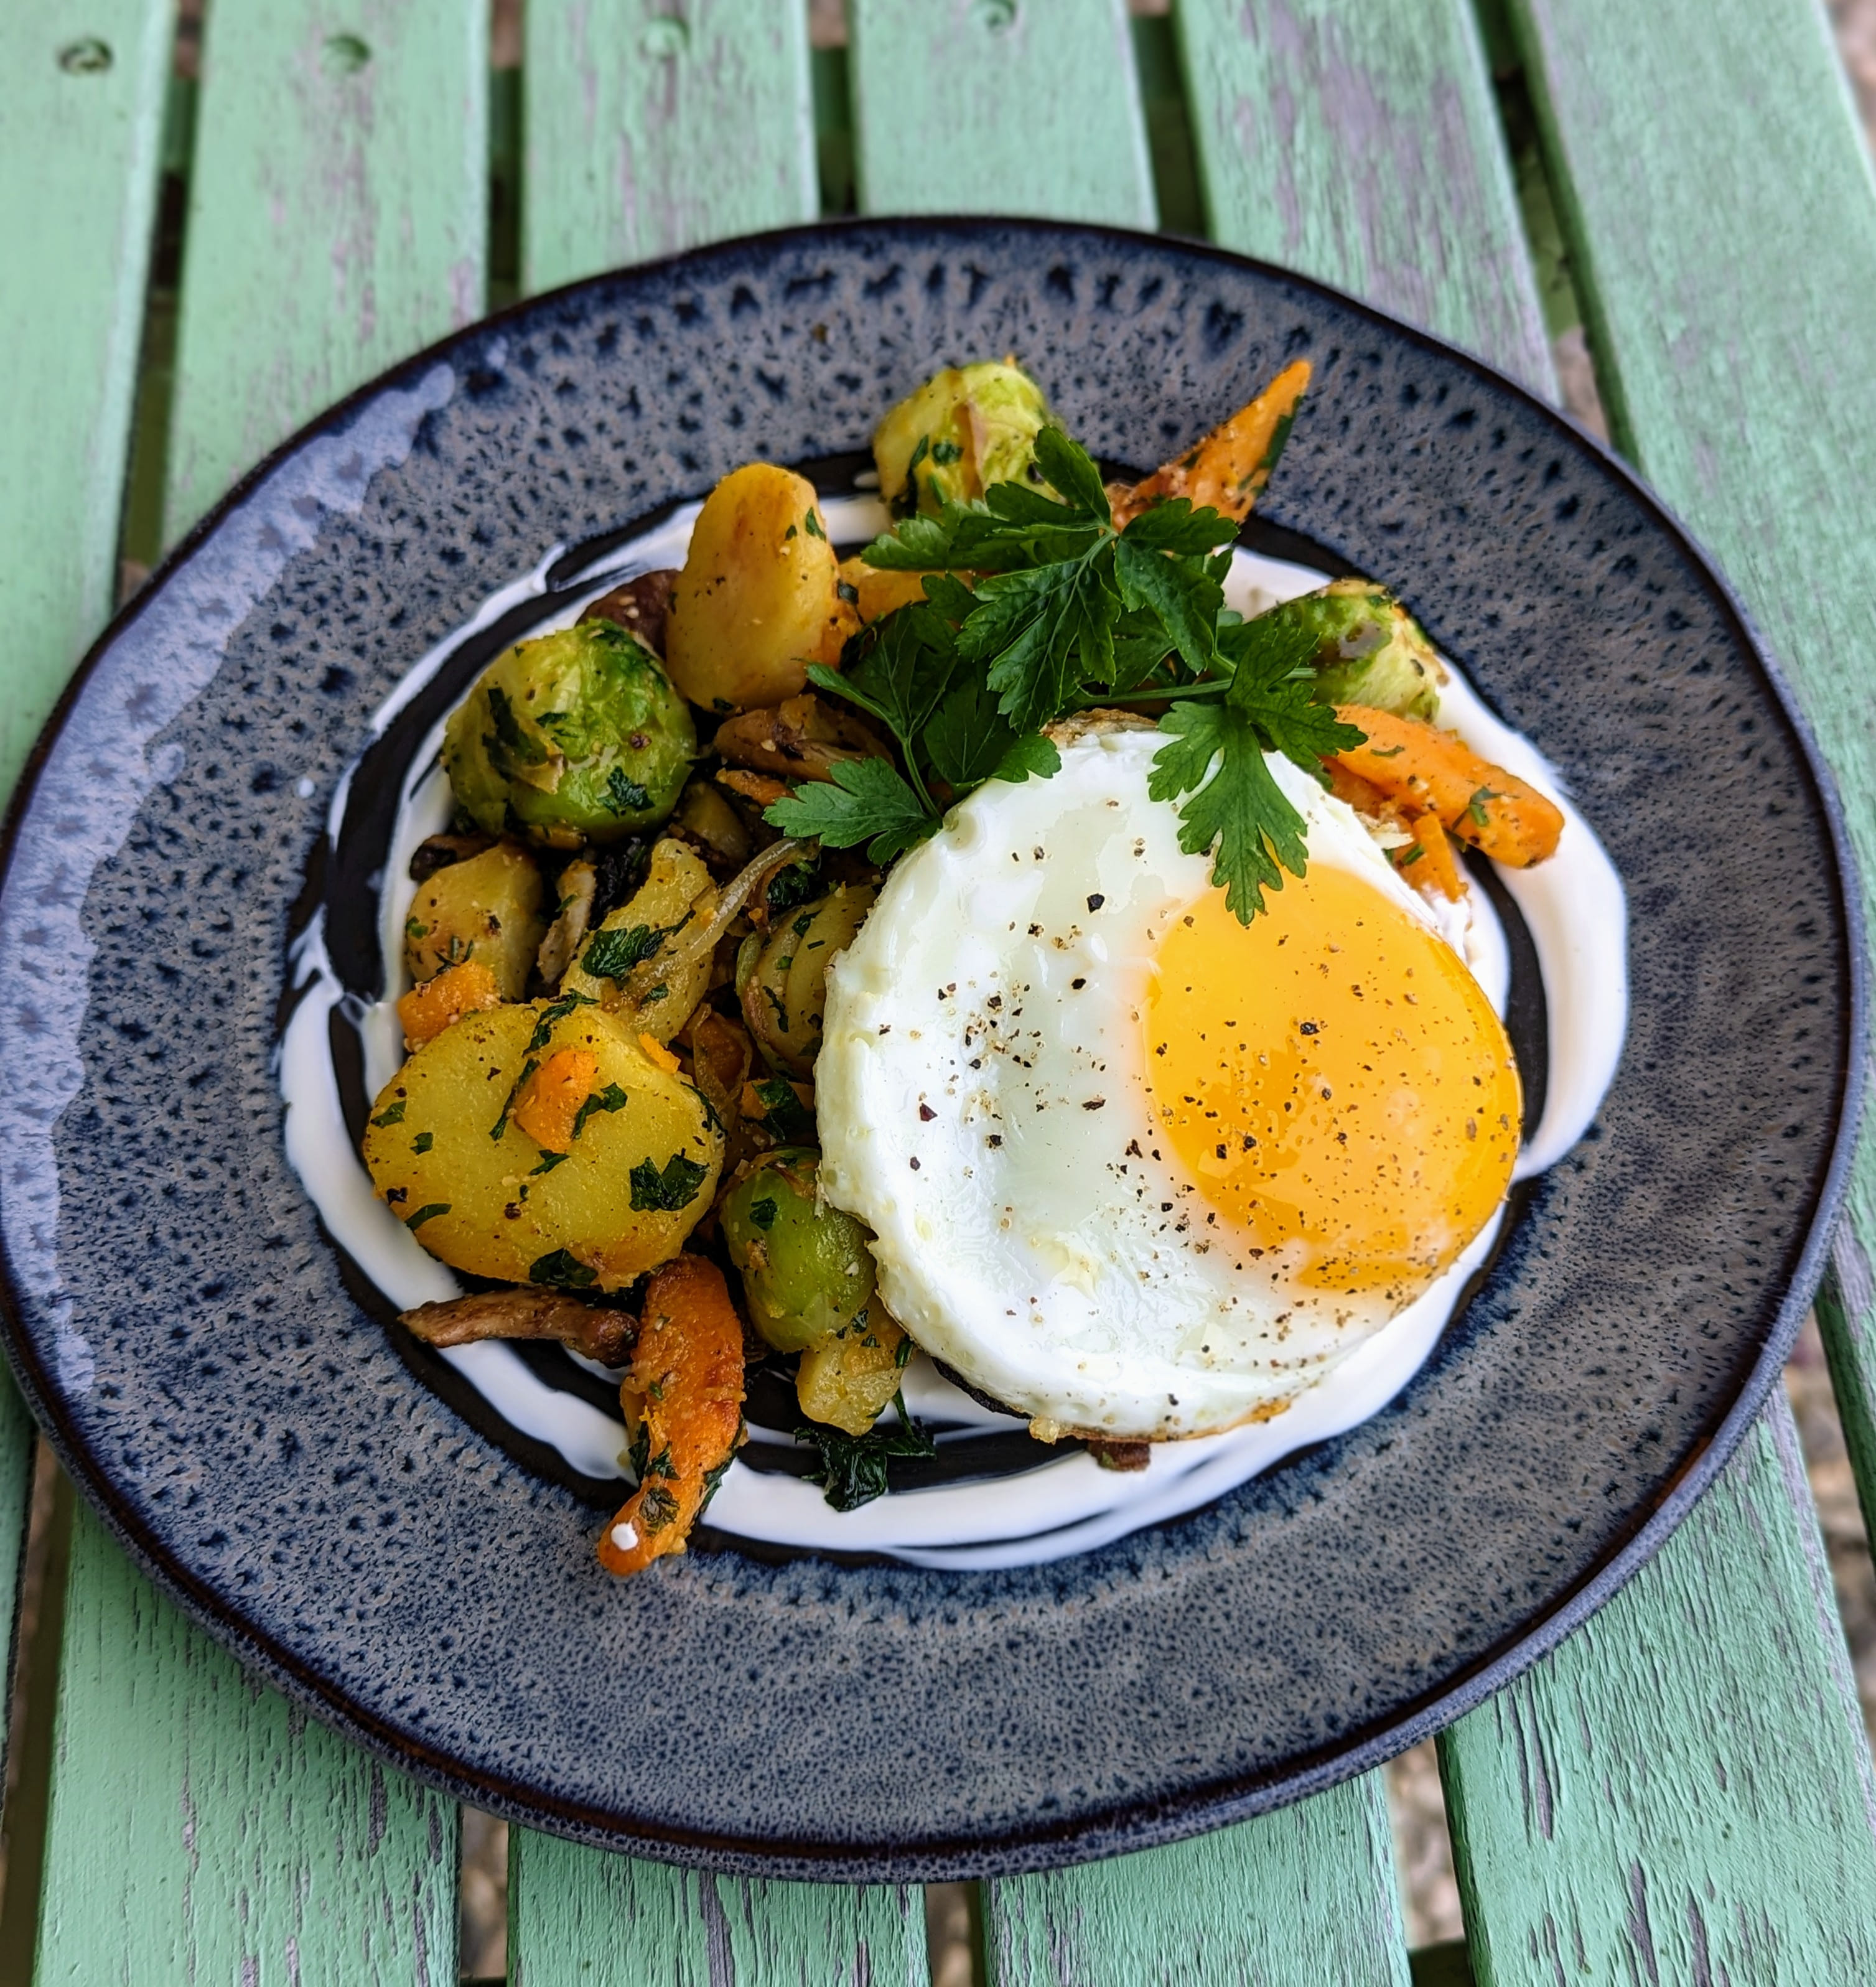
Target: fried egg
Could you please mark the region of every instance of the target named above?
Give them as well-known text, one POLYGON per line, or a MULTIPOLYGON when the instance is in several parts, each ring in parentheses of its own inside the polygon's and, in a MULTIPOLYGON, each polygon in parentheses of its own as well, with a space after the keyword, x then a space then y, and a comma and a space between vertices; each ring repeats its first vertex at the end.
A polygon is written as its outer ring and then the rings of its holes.
POLYGON ((1473 975, 1351 810, 1280 757, 1267 763, 1306 825, 1307 875, 1287 878, 1248 927, 1232 916, 1203 857, 1180 849, 1177 811, 1146 791, 1157 732, 1123 728, 1075 739, 1052 780, 987 784, 892 872, 858 939, 832 968, 816 1081, 825 1193, 875 1230, 881 1298, 921 1347, 980 1393, 1031 1419, 1037 1431, 1157 1439, 1212 1433, 1280 1412, 1428 1287, 1493 1217, 1511 1179, 1522 1111, 1517 1074, 1503 1028, 1473 975))

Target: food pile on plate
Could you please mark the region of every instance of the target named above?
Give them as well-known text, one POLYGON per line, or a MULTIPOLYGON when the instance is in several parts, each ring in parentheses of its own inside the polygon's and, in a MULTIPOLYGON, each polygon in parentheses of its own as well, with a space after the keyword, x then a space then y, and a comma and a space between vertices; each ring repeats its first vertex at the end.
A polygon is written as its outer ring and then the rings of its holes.
POLYGON ((550 1338, 622 1375, 636 1488, 599 1541, 601 1563, 623 1575, 680 1550, 740 1443, 747 1364, 786 1363, 828 1486, 884 1480, 857 1462, 926 1446, 899 1394, 915 1346, 964 1388, 1115 1467, 1138 1467, 1154 1444, 1277 1415, 1432 1284, 1497 1213, 1517 1156, 1522 1099, 1505 1031, 1466 962, 1466 849, 1521 867, 1554 852, 1563 820, 1552 801, 1438 727, 1442 665, 1412 617, 1381 586, 1351 579, 1248 617, 1225 606, 1233 541, 1275 465, 1309 380, 1301 363, 1178 460, 1138 484, 1110 485, 1009 360, 942 371, 880 423, 874 457, 892 527, 843 562, 813 485, 784 467, 754 462, 724 477, 701 507, 683 569, 646 572, 495 661, 449 720, 444 755, 458 818, 417 852, 400 1014, 409 1058, 373 1105, 363 1151, 377 1193, 473 1293, 405 1315, 427 1343, 550 1338))

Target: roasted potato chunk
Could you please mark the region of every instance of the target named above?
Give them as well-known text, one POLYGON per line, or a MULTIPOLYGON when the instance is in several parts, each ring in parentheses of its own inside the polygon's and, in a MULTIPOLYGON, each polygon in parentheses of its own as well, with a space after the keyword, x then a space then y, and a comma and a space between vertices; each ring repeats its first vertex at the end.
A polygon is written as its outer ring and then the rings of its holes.
POLYGON ((684 567, 673 590, 666 631, 666 665, 677 687, 694 704, 720 713, 776 703, 802 691, 809 663, 837 665, 844 641, 859 625, 853 607, 838 594, 838 562, 826 535, 812 484, 788 470, 760 462, 736 470, 717 484, 702 506, 684 567))
POLYGON ((797 1076, 809 1075, 820 1044, 826 996, 826 972, 833 959, 851 942, 874 900, 875 890, 866 886, 844 886, 781 921, 766 944, 753 954, 753 970, 739 976, 738 990, 746 1022, 757 1041, 776 1063, 797 1076))
POLYGON ((798 1402, 809 1419, 834 1426, 855 1437, 865 1434, 899 1389, 912 1344, 903 1330, 876 1304, 862 1312, 848 1327, 802 1353, 797 1377, 798 1402))
POLYGON ((465 1016, 414 1054, 375 1101, 363 1152, 376 1189, 430 1252, 455 1268, 503 1281, 572 1290, 617 1290, 673 1255, 711 1203, 721 1161, 724 1136, 699 1091, 641 1043, 631 1018, 566 997, 465 1016), (535 1121, 567 1140, 564 1152, 542 1145, 516 1122, 515 1108, 538 1071, 551 1064, 560 1075, 584 1068, 590 1089, 572 1112, 535 1121))
POLYGON ((448 967, 474 960, 491 969, 504 1001, 520 1000, 543 933, 541 877, 533 859, 514 844, 504 842, 461 862, 435 870, 419 888, 406 924, 404 960, 413 980, 420 985, 448 967))

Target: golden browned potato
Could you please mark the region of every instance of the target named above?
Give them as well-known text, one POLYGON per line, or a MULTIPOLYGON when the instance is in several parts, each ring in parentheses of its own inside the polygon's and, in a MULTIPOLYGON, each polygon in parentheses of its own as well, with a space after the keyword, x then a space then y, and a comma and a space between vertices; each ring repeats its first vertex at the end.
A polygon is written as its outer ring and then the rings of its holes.
POLYGON ((852 603, 863 623, 881 619, 901 606, 921 602, 925 599, 924 572, 875 568, 858 554, 842 562, 839 571, 841 582, 852 591, 852 603))
POLYGON ((663 1044, 678 1034, 707 990, 711 953, 680 963, 683 941, 689 933, 708 922, 717 905, 717 890, 702 859, 685 843, 667 836, 654 845, 643 884, 627 902, 609 913, 596 929, 586 934, 579 953, 560 982, 563 993, 579 994, 630 1020, 633 1032, 648 1033, 663 1044), (666 960, 673 969, 668 973, 652 975, 641 998, 633 999, 627 983, 641 962, 666 960))
POLYGON ((838 592, 838 568, 811 484, 786 469, 758 462, 733 471, 718 483, 701 508, 685 565, 674 588, 666 629, 666 666, 673 683, 690 702, 720 713, 775 703, 802 690, 809 663, 838 663, 842 643, 859 625, 852 608, 838 592))
POLYGON ((363 1152, 377 1191, 432 1253, 454 1267, 498 1280, 573 1290, 618 1290, 673 1255, 712 1202, 722 1157, 722 1135, 703 1098, 661 1051, 653 1055, 626 1017, 563 997, 465 1016, 412 1055, 374 1103, 363 1152), (517 1123, 515 1108, 540 1069, 551 1062, 559 1074, 583 1067, 591 1088, 580 1105, 555 1124, 565 1151, 543 1147, 517 1123))
POLYGON ((738 991, 746 1022, 755 1037, 778 1064, 798 1077, 809 1074, 820 1044, 826 994, 825 973, 833 959, 852 942, 873 901, 875 890, 866 886, 842 886, 828 896, 803 907, 781 923, 758 953, 752 950, 752 970, 738 975, 738 991))
POLYGON ((542 889, 538 869, 526 852, 505 842, 467 859, 437 870, 419 888, 406 925, 405 960, 413 980, 420 984, 450 967, 474 959, 491 968, 504 1000, 521 999, 545 928, 540 913, 542 889))
POLYGON ((862 1313, 850 1325, 801 1354, 797 1380, 798 1402, 808 1418, 857 1436, 865 1433, 899 1390, 910 1344, 902 1328, 876 1304, 862 1313))

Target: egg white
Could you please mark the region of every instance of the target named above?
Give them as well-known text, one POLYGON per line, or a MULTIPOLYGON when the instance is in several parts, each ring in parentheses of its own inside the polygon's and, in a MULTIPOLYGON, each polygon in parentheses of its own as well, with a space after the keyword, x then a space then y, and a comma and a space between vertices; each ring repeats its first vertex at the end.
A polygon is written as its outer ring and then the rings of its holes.
MULTIPOLYGON (((1279 1411, 1388 1321, 1386 1303, 1296 1289, 1226 1240, 1181 1169, 1158 1157, 1143 1069, 1141 1010, 1156 948, 1172 918, 1210 888, 1210 859, 1179 849, 1177 811, 1146 792, 1158 732, 1129 729, 1084 737, 1066 747, 1054 779, 986 784, 892 872, 859 936, 832 969, 816 1080, 825 1195, 873 1228, 882 1300, 923 1348, 990 1397, 1061 1429, 1160 1439, 1213 1432, 1279 1411)), ((1304 819, 1310 862, 1346 869, 1432 929, 1438 921, 1396 874, 1353 812, 1286 760, 1271 756, 1271 773, 1304 819)))

